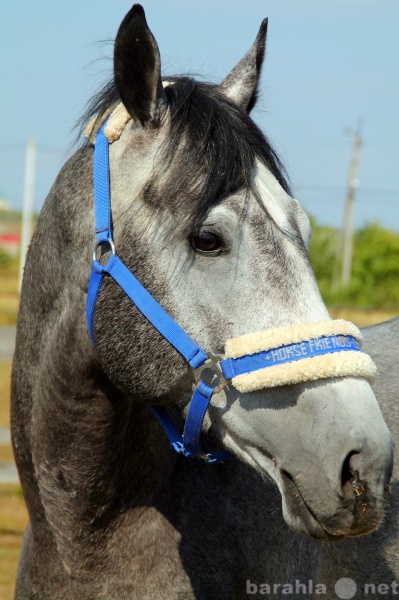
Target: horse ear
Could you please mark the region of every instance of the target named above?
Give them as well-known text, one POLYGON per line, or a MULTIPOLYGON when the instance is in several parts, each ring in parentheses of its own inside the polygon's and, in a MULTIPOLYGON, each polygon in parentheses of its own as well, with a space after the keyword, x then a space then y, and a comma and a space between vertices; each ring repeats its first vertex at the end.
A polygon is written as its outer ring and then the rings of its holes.
POLYGON ((264 19, 261 25, 257 36, 252 46, 244 56, 223 81, 219 87, 219 91, 221 92, 241 108, 249 113, 256 103, 258 86, 260 75, 265 53, 268 19, 264 19))
POLYGON ((120 98, 125 107, 134 120, 144 125, 155 118, 158 110, 166 99, 162 84, 160 70, 160 55, 157 43, 147 24, 144 11, 141 5, 137 4, 132 7, 123 20, 120 26, 116 37, 114 49, 114 77, 117 90, 120 98))

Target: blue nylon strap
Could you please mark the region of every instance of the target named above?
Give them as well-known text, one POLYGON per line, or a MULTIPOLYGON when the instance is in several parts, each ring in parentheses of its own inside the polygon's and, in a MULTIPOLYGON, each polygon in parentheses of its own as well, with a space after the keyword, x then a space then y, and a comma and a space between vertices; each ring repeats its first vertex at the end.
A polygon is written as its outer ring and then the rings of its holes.
MULTIPOLYGON (((177 349, 193 368, 201 366, 207 358, 206 354, 184 331, 155 300, 116 256, 111 256, 107 264, 103 268, 98 261, 93 261, 93 269, 88 291, 87 312, 90 335, 93 341, 93 318, 95 305, 102 280, 94 274, 94 270, 101 270, 110 274, 154 327, 177 349)), ((94 169, 93 173, 94 185, 95 222, 97 243, 107 242, 112 236, 109 166, 109 143, 104 134, 105 122, 97 134, 94 153, 94 169)))
POLYGON ((107 122, 106 120, 97 134, 94 152, 93 172, 95 219, 96 239, 98 243, 104 242, 112 237, 112 223, 110 199, 109 155, 109 143, 104 134, 104 129, 107 122))
POLYGON ((111 255, 107 263, 104 267, 104 271, 111 275, 147 319, 180 354, 185 358, 192 368, 196 368, 202 365, 207 359, 207 355, 185 332, 158 303, 146 289, 141 284, 123 263, 116 255, 111 255))
POLYGON ((186 419, 183 437, 184 446, 189 456, 193 456, 197 457, 201 454, 200 441, 199 441, 203 420, 210 401, 213 394, 213 389, 207 385, 201 380, 194 393, 191 401, 186 419))
POLYGON ((209 462, 221 462, 231 457, 231 453, 226 450, 219 452, 212 452, 208 454, 204 454, 201 449, 201 445, 200 441, 202 424, 207 410, 213 394, 213 389, 201 380, 196 388, 190 403, 186 419, 186 423, 184 427, 183 439, 184 455, 193 458, 201 458, 209 462))
MULTIPOLYGON (((187 446, 185 440, 187 425, 187 420, 183 437, 179 434, 165 406, 149 405, 149 407, 160 423, 164 430, 172 446, 176 452, 190 458, 201 458, 207 462, 221 462, 232 457, 228 451, 222 451, 214 453, 203 454, 199 442, 201 427, 206 410, 213 392, 214 391, 206 386, 210 391, 210 398, 205 400, 206 407, 198 412, 198 416, 199 422, 193 421, 192 424, 196 431, 195 436, 197 439, 193 446, 187 446)), ((201 392, 197 395, 196 389, 191 402, 189 412, 190 413, 193 402, 198 402, 202 403, 204 397, 201 392)), ((191 433, 188 435, 191 437, 191 433)))
POLYGON ((93 345, 95 346, 94 334, 93 330, 94 314, 95 307, 99 292, 100 291, 104 275, 103 269, 95 269, 95 264, 93 261, 93 266, 89 282, 86 304, 86 318, 89 332, 93 345))
POLYGON ((164 406, 149 405, 149 407, 160 423, 163 428, 173 447, 178 453, 184 453, 184 447, 182 441, 182 437, 177 430, 167 410, 164 406))
MULTIPOLYGON (((225 460, 231 456, 227 451, 203 455, 200 446, 200 438, 203 419, 213 393, 213 389, 201 382, 194 393, 190 406, 184 432, 184 438, 180 435, 164 406, 148 405, 162 426, 175 451, 189 457, 202 458, 209 462, 217 462, 225 460), (189 440, 189 446, 186 445, 185 439, 189 440)), ((95 346, 93 327, 94 310, 105 272, 113 271, 111 276, 115 276, 115 262, 119 263, 126 269, 118 258, 112 255, 105 268, 99 261, 93 261, 93 267, 90 279, 87 298, 86 315, 90 336, 95 346)), ((194 342, 187 336, 189 341, 194 342)), ((198 352, 194 357, 198 357, 198 352)), ((129 275, 134 276, 128 271, 129 275)), ((149 293, 143 288, 147 294, 149 293)))
POLYGON ((220 364, 223 375, 226 379, 231 379, 238 375, 252 372, 257 370, 284 364, 301 360, 307 358, 345 351, 360 351, 360 346, 354 337, 346 335, 339 335, 335 336, 323 336, 319 338, 295 344, 291 344, 234 359, 225 359, 220 364))
POLYGON ((222 461, 232 456, 228 451, 223 451, 215 453, 203 454, 200 443, 201 430, 204 417, 207 410, 214 391, 211 387, 200 381, 192 397, 188 412, 186 419, 183 436, 183 444, 185 451, 185 455, 194 458, 202 458, 209 462, 215 462, 222 461))

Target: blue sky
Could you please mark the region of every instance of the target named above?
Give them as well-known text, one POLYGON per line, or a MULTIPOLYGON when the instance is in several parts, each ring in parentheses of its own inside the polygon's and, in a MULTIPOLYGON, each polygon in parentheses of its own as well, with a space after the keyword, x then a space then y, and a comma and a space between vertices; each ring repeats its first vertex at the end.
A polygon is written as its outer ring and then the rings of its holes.
MULTIPOLYGON (((359 116, 364 119, 364 144, 361 149, 358 176, 360 186, 356 197, 355 220, 357 226, 378 219, 383 226, 399 230, 399 81, 397 63, 399 52, 399 1, 393 0, 336 0, 184 0, 148 0, 143 3, 149 24, 159 44, 164 73, 193 72, 213 81, 220 81, 252 44, 262 19, 269 16, 267 55, 261 83, 262 96, 252 116, 272 140, 288 169, 296 196, 321 224, 341 225, 352 140, 343 128, 355 128, 359 116)), ((0 16, 0 107, 0 191, 16 208, 21 206, 24 164, 24 142, 31 133, 39 145, 35 205, 39 209, 60 167, 68 156, 73 138, 72 128, 91 95, 111 73, 112 45, 99 43, 114 37, 120 22, 131 5, 129 0, 71 0, 64 2, 49 0, 2 0, 0 16)))

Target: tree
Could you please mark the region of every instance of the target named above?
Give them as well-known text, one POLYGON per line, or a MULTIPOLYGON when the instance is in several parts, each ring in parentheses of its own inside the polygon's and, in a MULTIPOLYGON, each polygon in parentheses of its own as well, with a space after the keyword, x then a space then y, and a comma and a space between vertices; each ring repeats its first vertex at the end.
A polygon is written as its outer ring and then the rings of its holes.
POLYGON ((310 257, 322 295, 327 304, 350 304, 356 306, 381 307, 388 308, 399 306, 399 233, 383 229, 375 222, 365 226, 355 232, 353 257, 352 274, 349 285, 345 288, 334 288, 334 283, 339 266, 337 262, 337 250, 339 246, 339 233, 331 227, 319 226, 313 222, 313 233, 309 253, 310 257))

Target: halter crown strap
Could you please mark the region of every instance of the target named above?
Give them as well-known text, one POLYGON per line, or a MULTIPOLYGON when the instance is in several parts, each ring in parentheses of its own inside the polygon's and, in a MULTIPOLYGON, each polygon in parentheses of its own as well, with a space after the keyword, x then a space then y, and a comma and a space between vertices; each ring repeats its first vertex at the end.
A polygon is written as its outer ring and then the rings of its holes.
POLYGON ((105 242, 112 238, 112 216, 110 200, 109 154, 109 143, 103 132, 108 120, 104 122, 101 130, 102 134, 97 136, 95 148, 93 168, 94 199, 95 217, 95 227, 96 239, 98 244, 105 242))

